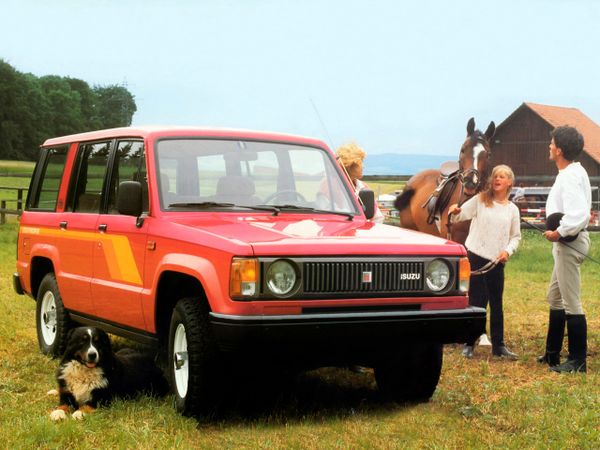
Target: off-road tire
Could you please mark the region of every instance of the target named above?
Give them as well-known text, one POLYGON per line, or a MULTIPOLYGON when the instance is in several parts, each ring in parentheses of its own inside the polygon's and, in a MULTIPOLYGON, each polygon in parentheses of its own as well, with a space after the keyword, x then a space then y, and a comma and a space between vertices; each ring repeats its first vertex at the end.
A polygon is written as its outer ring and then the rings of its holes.
POLYGON ((443 344, 423 343, 404 348, 393 357, 387 360, 383 360, 374 367, 375 378, 379 389, 385 397, 400 403, 409 402, 427 402, 433 394, 437 386, 440 376, 443 360, 443 344))
POLYGON ((66 310, 65 310, 54 273, 50 272, 44 276, 41 283, 37 294, 36 317, 36 328, 39 347, 42 353, 54 357, 62 356, 65 350, 69 331, 74 326, 66 310))
POLYGON ((169 331, 168 352, 168 373, 176 409, 182 414, 188 416, 195 416, 209 411, 215 400, 218 377, 217 349, 209 321, 207 305, 200 298, 184 298, 177 302, 172 314, 169 331), (183 364, 180 368, 176 368, 175 351, 182 348, 182 333, 184 333, 187 352, 179 354, 185 358, 183 364))

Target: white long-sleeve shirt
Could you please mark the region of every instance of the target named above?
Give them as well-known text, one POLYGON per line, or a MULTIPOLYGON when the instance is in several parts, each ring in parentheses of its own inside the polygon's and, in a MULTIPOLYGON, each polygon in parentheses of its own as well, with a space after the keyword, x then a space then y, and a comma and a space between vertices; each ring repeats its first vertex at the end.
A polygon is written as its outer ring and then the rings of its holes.
POLYGON ((560 170, 550 191, 546 203, 546 215, 548 216, 559 211, 564 214, 557 229, 558 233, 562 236, 574 235, 586 227, 590 220, 591 200, 591 187, 588 175, 579 162, 573 162, 563 169, 560 170))
POLYGON ((521 239, 519 210, 516 205, 511 202, 503 204, 494 201, 492 207, 487 207, 477 194, 461 206, 461 212, 457 215, 452 217, 454 223, 471 219, 469 232, 465 244, 468 250, 488 260, 495 260, 503 250, 511 255, 515 252, 521 239))

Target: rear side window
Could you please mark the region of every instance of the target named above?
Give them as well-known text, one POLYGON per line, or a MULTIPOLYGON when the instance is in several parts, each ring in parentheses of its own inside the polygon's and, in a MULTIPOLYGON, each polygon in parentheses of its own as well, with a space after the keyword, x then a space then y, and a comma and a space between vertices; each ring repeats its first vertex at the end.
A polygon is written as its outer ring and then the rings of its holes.
POLYGON ((110 151, 110 142, 98 142, 100 143, 83 144, 79 147, 78 158, 78 163, 75 181, 75 186, 69 203, 71 211, 85 213, 99 213, 102 202, 102 195, 110 151))
POLYGON ((29 209, 49 211, 55 211, 60 185, 66 162, 67 156, 67 147, 61 147, 59 148, 53 148, 45 149, 46 153, 44 157, 40 161, 42 165, 40 172, 37 178, 39 180, 33 189, 35 191, 30 193, 30 200, 29 209))

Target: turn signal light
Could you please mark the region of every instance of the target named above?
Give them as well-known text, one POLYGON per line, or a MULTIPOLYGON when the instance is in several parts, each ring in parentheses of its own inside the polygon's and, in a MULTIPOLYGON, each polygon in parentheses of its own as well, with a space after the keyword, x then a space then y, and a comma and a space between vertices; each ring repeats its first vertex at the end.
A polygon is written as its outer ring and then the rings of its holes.
POLYGON ((469 288, 469 283, 471 270, 470 263, 467 257, 462 257, 459 261, 459 280, 458 287, 460 292, 468 293, 469 288))
POLYGON ((233 258, 230 273, 230 297, 251 297, 256 296, 258 284, 258 263, 257 259, 251 258, 233 258))

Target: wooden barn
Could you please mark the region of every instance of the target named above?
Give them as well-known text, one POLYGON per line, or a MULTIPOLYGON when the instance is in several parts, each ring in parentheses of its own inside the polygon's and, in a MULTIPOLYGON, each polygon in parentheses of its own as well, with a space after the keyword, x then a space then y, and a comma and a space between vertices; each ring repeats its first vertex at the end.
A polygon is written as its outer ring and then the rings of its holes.
POLYGON ((548 147, 550 140, 550 133, 556 126, 567 125, 576 127, 584 137, 584 150, 578 160, 586 169, 590 177, 600 177, 600 127, 578 109, 529 103, 523 103, 506 119, 498 126, 492 144, 493 164, 507 164, 512 168, 518 181, 519 177, 550 176, 555 176, 557 172, 556 166, 548 158, 548 147))

